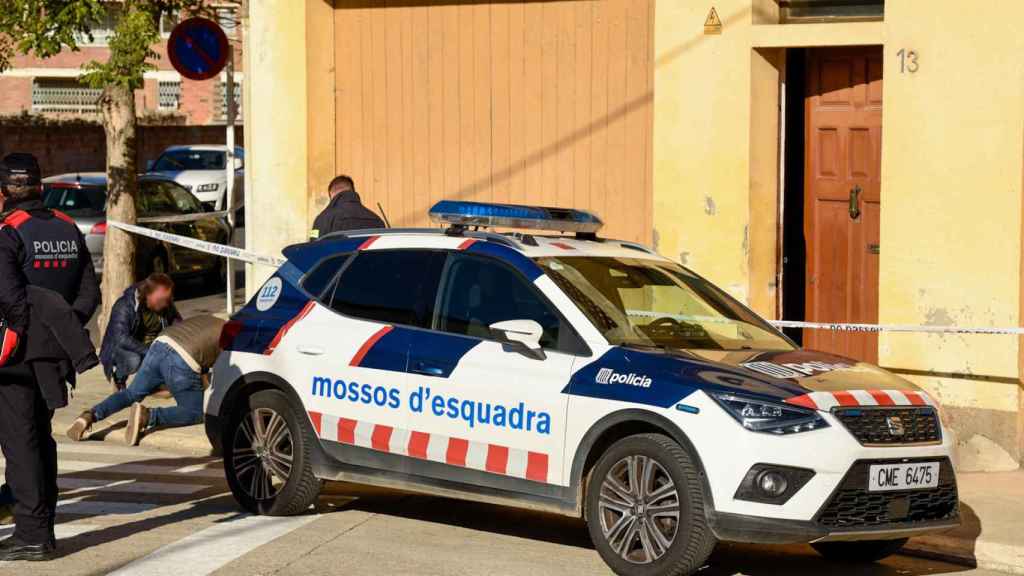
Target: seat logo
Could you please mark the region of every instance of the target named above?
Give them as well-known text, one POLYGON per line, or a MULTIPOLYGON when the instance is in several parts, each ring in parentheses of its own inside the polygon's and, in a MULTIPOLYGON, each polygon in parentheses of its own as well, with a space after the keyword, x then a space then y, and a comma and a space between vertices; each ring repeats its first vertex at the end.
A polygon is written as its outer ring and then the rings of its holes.
POLYGON ((633 373, 618 373, 610 368, 601 368, 596 375, 595 381, 599 384, 605 385, 616 384, 623 384, 645 388, 650 388, 652 381, 650 377, 633 373))
POLYGON ((901 417, 897 416, 886 417, 886 422, 890 435, 896 437, 901 437, 905 435, 905 428, 901 417))

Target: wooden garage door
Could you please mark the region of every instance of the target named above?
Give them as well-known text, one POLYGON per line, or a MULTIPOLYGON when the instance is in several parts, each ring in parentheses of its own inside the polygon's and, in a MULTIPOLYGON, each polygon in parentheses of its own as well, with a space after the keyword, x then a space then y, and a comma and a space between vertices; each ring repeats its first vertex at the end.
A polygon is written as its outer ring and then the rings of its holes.
POLYGON ((336 121, 336 170, 352 174, 368 206, 381 202, 394 226, 427 226, 427 209, 442 198, 589 208, 599 213, 607 223, 604 234, 638 241, 651 242, 652 34, 653 0, 586 0, 559 2, 428 4, 424 3, 337 0, 335 13, 336 121))

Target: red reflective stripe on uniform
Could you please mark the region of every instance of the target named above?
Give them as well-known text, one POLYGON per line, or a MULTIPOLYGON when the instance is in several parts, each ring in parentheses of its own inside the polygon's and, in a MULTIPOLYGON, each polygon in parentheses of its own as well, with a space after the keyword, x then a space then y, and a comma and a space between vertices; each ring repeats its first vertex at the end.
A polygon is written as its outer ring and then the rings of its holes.
POLYGON ((337 426, 337 436, 338 442, 353 445, 355 444, 355 432, 357 425, 357 421, 351 419, 339 418, 337 426))
POLYGON ((309 411, 309 415, 313 425, 315 431, 318 437, 322 432, 322 413, 311 411, 309 411))
POLYGON ((9 214, 4 220, 4 224, 17 228, 32 218, 30 214, 23 210, 17 210, 9 214))
POLYGON ((393 329, 391 325, 383 327, 373 334, 360 348, 352 358, 349 365, 354 367, 359 366, 365 356, 381 338, 393 329))
POLYGON ((51 209, 51 211, 55 217, 73 225, 77 223, 73 220, 70 216, 58 210, 51 209))
POLYGON ((548 455, 542 453, 528 452, 526 473, 525 475, 527 479, 539 482, 547 482, 548 470, 548 455))
POLYGON ((791 404, 817 410, 818 407, 812 398, 809 394, 802 395, 792 398, 785 400, 785 402, 791 404))
POLYGON ((506 474, 509 452, 507 447, 490 444, 488 445, 485 469, 489 472, 495 473, 506 474))
POLYGON ((427 459, 427 451, 430 439, 430 435, 426 433, 413 431, 411 432, 407 450, 409 455, 409 456, 423 459, 427 459))
POLYGON ((47 260, 43 262, 43 268, 46 269, 50 268, 51 261, 47 260))
POLYGON ((358 246, 357 251, 365 250, 370 247, 373 243, 379 239, 379 236, 370 236, 363 242, 358 246))
POLYGON ((468 450, 469 443, 466 439, 450 438, 446 455, 446 463, 451 465, 464 466, 466 465, 466 457, 468 450))
POLYGON ((460 250, 465 250, 467 249, 476 242, 476 239, 466 239, 458 245, 457 249, 460 250))
POLYGON ((549 245, 565 250, 574 250, 574 247, 564 243, 558 242, 554 242, 549 245))
POLYGON ((41 265, 42 265, 40 261, 36 261, 33 263, 33 267, 37 269, 41 267, 41 265))
POLYGON ((264 352, 265 356, 271 354, 276 348, 287 333, 296 323, 304 318, 313 309, 315 302, 311 300, 307 303, 299 313, 280 328, 273 339, 264 352))
POLYGON ((905 391, 904 394, 907 398, 911 405, 921 406, 926 404, 925 400, 922 397, 918 392, 909 391, 905 391))
POLYGON ((12 329, 8 328, 4 331, 3 341, 0 344, 0 366, 3 366, 9 358, 17 349, 19 338, 19 334, 12 329))
POLYGON ((389 445, 391 436, 393 432, 393 427, 377 424, 379 425, 375 425, 371 437, 371 446, 372 448, 380 451, 389 452, 389 445))
POLYGON ((879 406, 891 406, 895 405, 895 403, 891 396, 887 392, 880 390, 869 390, 868 392, 875 400, 879 406))
POLYGON ((844 391, 833 392, 833 395, 837 402, 841 406, 858 406, 861 404, 851 393, 844 391))

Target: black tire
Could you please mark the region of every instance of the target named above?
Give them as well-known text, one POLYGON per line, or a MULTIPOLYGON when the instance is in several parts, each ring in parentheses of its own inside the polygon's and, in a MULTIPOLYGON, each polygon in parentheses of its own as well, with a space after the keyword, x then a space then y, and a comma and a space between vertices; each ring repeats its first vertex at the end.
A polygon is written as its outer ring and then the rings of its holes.
POLYGON ((167 255, 161 248, 151 253, 148 256, 144 270, 146 276, 155 273, 159 273, 170 274, 169 264, 167 255))
POLYGON ((700 470, 689 453, 671 438, 660 434, 640 434, 623 438, 612 445, 599 459, 588 476, 586 491, 586 516, 591 539, 602 558, 617 575, 624 576, 684 576, 700 570, 713 550, 717 541, 707 523, 700 470), (633 478, 630 468, 643 470, 648 481, 629 485, 624 496, 619 475, 625 473, 627 478, 633 478), (606 482, 619 481, 617 486, 606 482))
POLYGON ((222 453, 227 482, 237 502, 247 511, 257 514, 275 516, 287 516, 302 513, 315 503, 319 495, 321 483, 313 474, 311 456, 315 439, 303 414, 297 411, 284 393, 276 390, 266 390, 252 395, 247 402, 242 402, 231 416, 222 441, 222 453), (290 466, 282 465, 284 453, 290 453, 290 466), (262 424, 262 434, 256 424, 257 420, 262 424))
POLYGON ((208 286, 219 288, 224 288, 227 284, 227 272, 226 259, 218 256, 211 270, 207 271, 205 281, 208 286))
POLYGON ((810 545, 822 556, 831 561, 854 564, 866 564, 876 562, 895 554, 907 543, 908 538, 893 540, 842 541, 814 543, 810 545))

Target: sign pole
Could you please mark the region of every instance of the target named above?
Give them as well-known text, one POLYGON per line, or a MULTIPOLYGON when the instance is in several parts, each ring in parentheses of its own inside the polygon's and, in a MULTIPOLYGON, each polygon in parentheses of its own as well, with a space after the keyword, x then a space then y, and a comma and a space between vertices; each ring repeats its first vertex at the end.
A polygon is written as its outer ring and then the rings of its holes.
MULTIPOLYGON (((225 208, 229 210, 227 216, 229 227, 231 231, 231 243, 234 243, 235 230, 234 197, 235 171, 235 158, 234 154, 235 142, 235 132, 236 108, 234 84, 234 49, 229 45, 229 51, 225 71, 226 131, 226 173, 225 208)), ((228 315, 234 314, 234 272, 231 258, 225 260, 226 284, 226 311, 228 315)))

